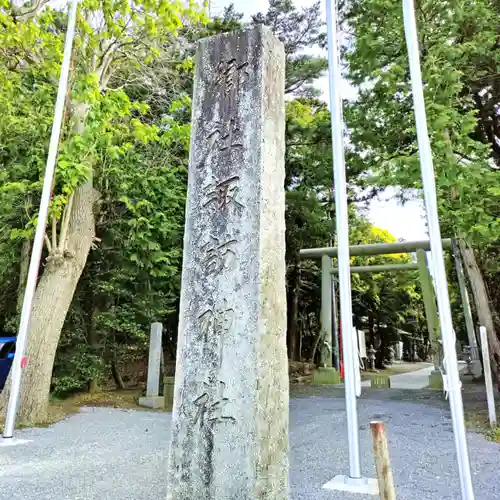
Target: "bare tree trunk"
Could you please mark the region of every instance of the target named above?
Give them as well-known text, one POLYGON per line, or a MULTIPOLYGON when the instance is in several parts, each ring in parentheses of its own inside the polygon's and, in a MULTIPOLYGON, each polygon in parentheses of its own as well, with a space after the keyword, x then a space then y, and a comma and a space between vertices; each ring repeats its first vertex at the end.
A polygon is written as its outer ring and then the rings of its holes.
POLYGON ((301 361, 302 361, 302 355, 303 339, 303 335, 306 328, 305 325, 305 321, 303 321, 301 322, 301 326, 299 329, 299 333, 298 352, 298 360, 301 361))
POLYGON ((310 362, 314 364, 317 350, 319 343, 322 337, 322 333, 321 330, 319 330, 315 340, 314 343, 311 354, 310 361, 310 362))
MULTIPOLYGON (((98 333, 96 327, 96 318, 99 311, 97 307, 92 307, 89 329, 87 335, 87 340, 90 347, 93 355, 98 354, 99 350, 99 342, 98 333)), ((94 394, 99 391, 99 378, 95 377, 89 381, 88 389, 89 393, 94 394)))
POLYGON ((17 312, 20 313, 21 311, 24 298, 24 294, 26 286, 26 282, 29 268, 30 256, 31 252, 32 242, 29 238, 22 241, 21 256, 20 268, 19 279, 19 283, 17 293, 17 312))
POLYGON ((111 346, 111 362, 110 366, 112 375, 116 385, 117 389, 121 390, 125 389, 125 384, 121 376, 118 366, 117 346, 116 341, 116 334, 113 334, 111 346))
POLYGON ((116 360, 113 360, 111 364, 111 370, 113 378, 118 389, 122 390, 125 389, 125 385, 121 376, 120 372, 119 372, 116 360))
MULTIPOLYGON (((76 189, 69 199, 62 218, 59 244, 57 244, 56 221, 52 225, 52 241, 46 236, 49 255, 45 269, 38 283, 34 296, 26 354, 29 362, 23 372, 23 381, 19 401, 18 419, 20 423, 32 424, 46 420, 54 360, 63 326, 77 286, 95 237, 95 224, 93 210, 94 204, 97 200, 97 193, 93 187, 92 172, 87 181, 76 189)), ((73 129, 76 134, 83 134, 85 122, 89 107, 84 103, 75 103, 73 107, 73 129)), ((5 413, 8 403, 11 383, 10 376, 0 397, 0 414, 5 413)))
POLYGON ((289 359, 295 361, 297 357, 298 337, 298 314, 299 300, 300 278, 300 269, 298 263, 294 267, 291 272, 289 287, 289 296, 290 306, 288 309, 288 354, 289 359))
MULTIPOLYGON (((62 328, 78 282, 86 262, 95 234, 93 208, 96 197, 91 178, 76 189, 68 226, 66 251, 56 259, 51 260, 47 265, 37 287, 34 298, 27 351, 29 361, 23 373, 23 381, 19 405, 19 422, 30 424, 46 421, 53 365, 62 328)), ((0 397, 0 412, 5 412, 10 392, 10 378, 0 397)))
POLYGON ((369 326, 370 345, 374 346, 375 344, 375 335, 374 318, 373 314, 370 310, 368 314, 369 326))
POLYGON ((458 240, 460 251, 471 286, 478 317, 481 326, 485 326, 488 334, 490 358, 493 371, 500 390, 500 380, 499 376, 500 370, 500 342, 496 334, 494 324, 488 293, 485 282, 475 256, 474 251, 462 238, 458 240))

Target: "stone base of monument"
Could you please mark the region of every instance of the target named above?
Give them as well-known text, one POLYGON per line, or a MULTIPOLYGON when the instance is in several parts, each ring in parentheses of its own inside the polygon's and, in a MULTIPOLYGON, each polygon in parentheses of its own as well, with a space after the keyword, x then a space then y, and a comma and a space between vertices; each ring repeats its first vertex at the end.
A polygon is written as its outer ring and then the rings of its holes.
POLYGON ((341 384, 341 380, 340 373, 332 367, 320 367, 315 371, 313 375, 312 384, 321 385, 336 385, 341 384))
POLYGON ((325 489, 339 491, 343 491, 356 494, 375 495, 379 494, 378 480, 371 478, 353 478, 343 475, 336 476, 322 487, 325 489))
POLYGON ((390 377, 386 375, 375 375, 371 377, 371 388, 390 388, 391 386, 390 377))
POLYGON ((441 390, 442 392, 443 388, 443 379, 442 374, 438 369, 437 371, 433 371, 429 376, 429 387, 432 389, 441 390))
POLYGON ((161 409, 165 407, 165 400, 164 396, 145 396, 147 397, 143 397, 139 398, 139 406, 155 409, 161 409))
POLYGON ((173 405, 174 394, 175 382, 175 377, 171 376, 167 376, 169 377, 164 377, 164 405, 165 409, 172 409, 173 405))
POLYGON ((473 378, 477 378, 481 377, 482 373, 482 366, 480 361, 478 360, 474 360, 471 364, 471 370, 473 377, 473 378))
POLYGON ((15 438, 0 438, 0 448, 3 447, 10 447, 22 445, 27 444, 32 442, 32 440, 21 439, 15 438))

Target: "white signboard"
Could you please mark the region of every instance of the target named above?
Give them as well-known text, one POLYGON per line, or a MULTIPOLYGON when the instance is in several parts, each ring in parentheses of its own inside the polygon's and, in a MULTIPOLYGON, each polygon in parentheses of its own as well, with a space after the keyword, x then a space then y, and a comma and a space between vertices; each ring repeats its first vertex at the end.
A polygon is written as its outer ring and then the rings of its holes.
POLYGON ((365 333, 364 331, 360 330, 359 329, 357 333, 358 335, 358 342, 359 356, 362 358, 367 358, 366 342, 365 333))

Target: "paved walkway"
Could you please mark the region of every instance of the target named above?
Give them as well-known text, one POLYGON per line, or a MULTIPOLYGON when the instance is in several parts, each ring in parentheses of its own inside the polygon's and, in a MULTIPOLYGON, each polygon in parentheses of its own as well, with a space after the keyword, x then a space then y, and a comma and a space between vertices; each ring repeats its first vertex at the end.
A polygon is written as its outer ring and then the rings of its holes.
MULTIPOLYGON (((390 376, 391 388, 396 389, 401 389, 418 390, 423 389, 429 386, 429 376, 435 367, 430 362, 428 366, 422 369, 390 376)), ((466 369, 466 363, 460 361, 458 364, 459 371, 466 369)), ((362 382, 362 387, 370 387, 371 385, 370 379, 362 382)))
MULTIPOLYGON (((417 390, 425 388, 429 385, 429 376, 434 367, 433 363, 428 366, 422 369, 390 376, 391 388, 398 389, 404 389, 417 390)), ((371 387, 371 380, 366 380, 361 382, 362 387, 371 387)), ((383 374, 382 370, 381 374, 383 374)))
POLYGON ((434 364, 429 364, 429 366, 425 368, 415 371, 391 376, 390 379, 391 384, 391 388, 398 389, 410 389, 417 390, 425 388, 429 385, 429 376, 434 368, 434 364))

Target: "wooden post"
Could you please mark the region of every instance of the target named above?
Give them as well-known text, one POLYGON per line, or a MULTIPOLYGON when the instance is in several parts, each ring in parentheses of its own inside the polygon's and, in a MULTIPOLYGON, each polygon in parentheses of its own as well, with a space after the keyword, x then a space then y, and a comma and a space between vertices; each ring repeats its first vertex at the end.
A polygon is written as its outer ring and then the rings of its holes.
POLYGON ((383 422, 379 421, 371 421, 370 425, 372 433, 373 450, 374 454, 380 497, 381 500, 396 500, 396 495, 392 473, 389 454, 387 439, 383 422))

